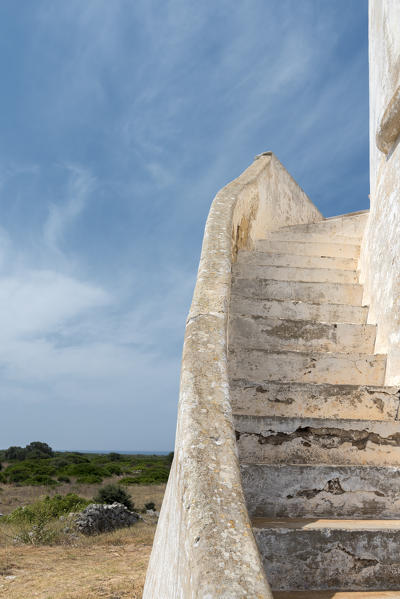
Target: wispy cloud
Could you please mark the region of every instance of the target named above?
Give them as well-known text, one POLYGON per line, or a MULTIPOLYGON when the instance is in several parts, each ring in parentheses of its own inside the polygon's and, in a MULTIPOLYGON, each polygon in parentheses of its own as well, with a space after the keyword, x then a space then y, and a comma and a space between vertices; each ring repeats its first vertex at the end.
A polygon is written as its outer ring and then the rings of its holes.
POLYGON ((44 225, 44 237, 46 242, 53 250, 59 250, 59 245, 63 240, 63 236, 65 231, 83 211, 89 199, 95 183, 94 178, 85 169, 75 166, 68 166, 67 169, 70 175, 66 198, 61 198, 58 203, 51 202, 49 206, 49 212, 48 217, 44 225))

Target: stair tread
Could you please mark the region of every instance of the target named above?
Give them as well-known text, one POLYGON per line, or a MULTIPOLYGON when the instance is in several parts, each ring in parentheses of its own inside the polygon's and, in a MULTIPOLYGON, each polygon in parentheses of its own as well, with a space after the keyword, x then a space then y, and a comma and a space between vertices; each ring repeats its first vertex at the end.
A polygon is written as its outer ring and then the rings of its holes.
POLYGON ((334 244, 339 246, 343 245, 360 247, 360 241, 354 238, 354 241, 351 241, 352 237, 343 236, 339 236, 346 239, 345 243, 342 239, 338 239, 334 237, 330 237, 324 241, 307 241, 307 239, 300 239, 285 237, 279 238, 279 234, 284 232, 280 229, 270 233, 267 238, 261 240, 257 240, 256 243, 257 244, 265 242, 276 241, 292 242, 304 244, 314 244, 316 245, 325 243, 334 244))
POLYGON ((241 415, 235 416, 239 422, 247 420, 248 422, 257 423, 260 425, 270 423, 282 423, 282 431, 286 426, 286 430, 294 429, 304 426, 310 426, 328 428, 336 427, 340 428, 346 425, 356 427, 362 426, 364 428, 368 426, 372 428, 378 429, 383 427, 395 429, 400 429, 400 420, 384 420, 380 421, 355 418, 347 419, 334 418, 330 419, 326 418, 312 418, 299 416, 295 417, 263 416, 241 415))
POLYGON ((326 282, 330 283, 349 284, 358 284, 358 274, 356 269, 349 270, 330 268, 324 268, 313 266, 296 266, 274 265, 264 265, 244 264, 240 262, 233 267, 233 276, 237 277, 244 276, 247 278, 276 280, 281 281, 289 281, 296 282, 296 281, 321 283, 326 282))
POLYGON ((246 379, 235 378, 231 380, 231 384, 238 384, 242 383, 254 386, 262 384, 269 385, 277 385, 281 387, 289 386, 293 388, 298 387, 305 390, 312 389, 317 393, 319 389, 338 390, 345 392, 350 392, 356 390, 363 389, 373 391, 379 391, 386 392, 392 395, 396 395, 399 391, 399 388, 395 386, 375 385, 341 384, 319 383, 297 382, 289 382, 289 383, 271 380, 259 382, 254 382, 246 379))
POLYGON ((357 260, 354 258, 349 258, 326 256, 313 256, 301 255, 294 253, 283 253, 259 251, 239 250, 236 264, 271 265, 306 268, 308 267, 327 268, 331 268, 337 270, 357 270, 357 260))
POLYGON ((370 519, 366 520, 344 519, 334 519, 314 518, 316 519, 306 518, 303 519, 299 518, 274 518, 256 517, 251 519, 253 528, 268 529, 283 529, 306 530, 337 529, 335 530, 396 530, 400 530, 400 519, 370 519))
POLYGON ((398 591, 273 591, 273 599, 400 599, 400 590, 398 591))
POLYGON ((271 239, 256 240, 255 245, 255 250, 283 253, 300 253, 304 255, 325 256, 353 258, 358 258, 360 251, 360 244, 336 243, 329 241, 308 241, 281 239, 281 240, 269 238, 271 239))

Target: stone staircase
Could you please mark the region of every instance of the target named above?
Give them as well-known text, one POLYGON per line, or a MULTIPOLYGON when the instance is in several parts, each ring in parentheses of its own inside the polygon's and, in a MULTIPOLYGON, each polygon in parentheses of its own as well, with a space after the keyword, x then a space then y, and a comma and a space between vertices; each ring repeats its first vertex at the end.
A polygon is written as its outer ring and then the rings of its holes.
POLYGON ((255 535, 275 599, 347 599, 366 597, 377 599, 400 597, 400 433, 398 388, 384 386, 386 356, 374 354, 376 327, 366 323, 368 308, 362 305, 362 287, 358 282, 357 265, 361 240, 368 213, 357 213, 328 219, 314 224, 285 227, 269 234, 267 239, 258 242, 254 251, 240 251, 233 271, 229 334, 229 367, 231 395, 245 496, 255 535))

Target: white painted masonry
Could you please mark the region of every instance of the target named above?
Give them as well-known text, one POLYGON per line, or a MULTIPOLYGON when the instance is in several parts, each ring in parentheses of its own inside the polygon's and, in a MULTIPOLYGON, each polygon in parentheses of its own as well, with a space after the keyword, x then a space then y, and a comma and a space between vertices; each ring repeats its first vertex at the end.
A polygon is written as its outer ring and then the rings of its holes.
POLYGON ((385 383, 391 385, 400 384, 400 147, 399 143, 400 123, 398 123, 397 138, 390 144, 391 136, 396 128, 396 118, 392 121, 393 126, 386 139, 390 146, 385 153, 377 148, 377 134, 385 129, 385 119, 387 119, 389 104, 394 114, 399 107, 400 97, 396 92, 400 84, 400 2, 396 0, 369 0, 369 57, 370 79, 370 188, 371 208, 362 246, 360 264, 360 282, 364 284, 364 303, 370 305, 368 322, 378 324, 375 352, 388 354, 385 383))

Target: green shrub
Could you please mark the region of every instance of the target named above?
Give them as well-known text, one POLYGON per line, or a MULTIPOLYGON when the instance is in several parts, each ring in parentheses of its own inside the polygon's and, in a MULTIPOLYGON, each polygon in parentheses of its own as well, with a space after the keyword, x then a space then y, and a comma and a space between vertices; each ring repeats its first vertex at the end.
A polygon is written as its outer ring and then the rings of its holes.
POLYGON ((24 507, 17 507, 10 515, 2 517, 2 520, 11 523, 25 523, 34 524, 44 520, 45 516, 49 520, 65 515, 69 513, 81 511, 91 502, 73 493, 64 495, 56 495, 52 497, 47 496, 42 499, 35 502, 24 507))
POLYGON ((61 483, 70 483, 70 479, 69 477, 64 475, 61 475, 57 477, 57 481, 61 483))
POLYGON ((119 465, 112 463, 111 464, 107 464, 104 468, 104 470, 107 474, 109 476, 116 475, 120 475, 121 473, 121 469, 119 465))
POLYGON ((108 455, 108 459, 111 461, 117 461, 121 460, 122 457, 121 454, 114 452, 110 452, 108 455))
POLYGON ((2 518, 1 520, 19 527, 15 539, 18 542, 33 544, 48 544, 52 542, 59 533, 57 530, 56 521, 59 517, 74 512, 80 512, 91 502, 75 494, 71 493, 66 495, 55 495, 53 498, 48 496, 25 507, 20 507, 16 509, 9 515, 2 518))
POLYGON ((102 482, 103 478, 100 476, 92 474, 86 474, 88 475, 84 475, 77 477, 76 482, 80 484, 98 484, 102 482))
POLYGON ((145 503, 145 506, 146 510, 155 510, 155 503, 153 502, 147 502, 149 503, 145 503))
POLYGON ((124 489, 118 485, 113 484, 109 484, 99 489, 98 494, 94 497, 94 501, 97 503, 111 504, 115 502, 121 503, 126 506, 129 510, 133 510, 134 504, 125 489, 124 489))
POLYGON ((125 477, 119 480, 119 484, 126 485, 137 484, 137 480, 136 477, 129 476, 131 477, 125 477))

